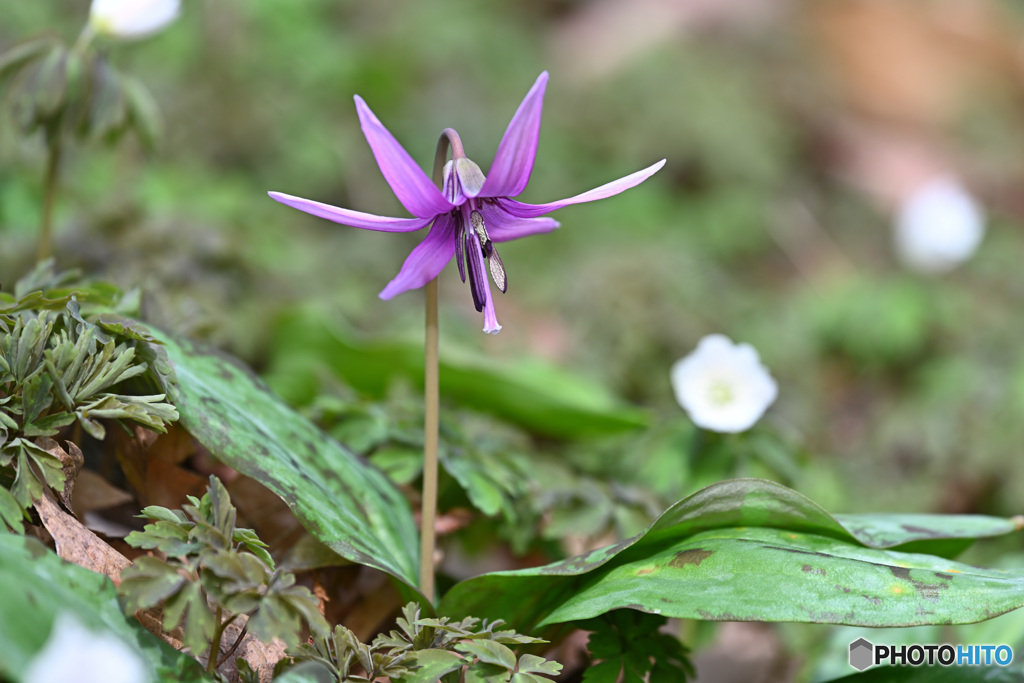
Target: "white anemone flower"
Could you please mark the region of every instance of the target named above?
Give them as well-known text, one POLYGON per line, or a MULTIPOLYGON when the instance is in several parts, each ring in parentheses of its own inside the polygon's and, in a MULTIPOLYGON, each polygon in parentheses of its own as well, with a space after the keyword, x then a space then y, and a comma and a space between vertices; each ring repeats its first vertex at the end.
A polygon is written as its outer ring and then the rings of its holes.
POLYGON ((897 213, 895 231, 896 246, 901 260, 908 266, 916 270, 933 273, 947 272, 972 256, 978 247, 984 234, 984 212, 965 188, 957 181, 948 177, 936 177, 920 185, 905 198, 897 213))
POLYGON ((778 390, 776 382, 762 364, 755 349, 748 344, 735 344, 725 335, 713 334, 704 337, 693 352, 675 363, 671 370, 671 382, 677 400, 697 426, 712 431, 734 433, 745 431, 754 425, 776 398, 778 390))
POLYGON ((153 34, 163 29, 177 18, 180 8, 180 0, 93 0, 90 11, 89 24, 95 32, 126 40, 139 39, 153 34))
POLYGON ((24 683, 148 683, 150 679, 147 666, 137 652, 120 639, 108 633, 90 631, 72 613, 64 612, 56 616, 48 640, 31 661, 22 679, 24 683))

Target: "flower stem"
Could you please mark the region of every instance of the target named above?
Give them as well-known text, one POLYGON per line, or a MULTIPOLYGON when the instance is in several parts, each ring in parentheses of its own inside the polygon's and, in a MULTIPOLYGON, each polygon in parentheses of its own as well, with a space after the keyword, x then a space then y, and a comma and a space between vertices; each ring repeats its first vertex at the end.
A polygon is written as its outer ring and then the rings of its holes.
MULTIPOLYGON (((437 505, 439 420, 438 319, 438 284, 436 278, 426 284, 425 347, 425 364, 424 457, 421 523, 420 588, 427 599, 434 602, 434 554, 436 542, 435 522, 437 505)), ((432 180, 441 187, 443 182, 443 170, 452 136, 458 141, 454 131, 446 130, 441 134, 436 151, 432 180)), ((461 151, 461 141, 457 146, 461 151)))
POLYGON ((423 484, 421 525, 421 553, 420 588, 429 600, 434 601, 434 571, 435 521, 437 501, 438 469, 439 392, 438 369, 438 284, 436 278, 426 284, 425 385, 425 430, 423 484))
POLYGON ((37 251, 37 260, 41 261, 49 258, 51 251, 52 220, 54 207, 56 200, 58 175, 62 152, 61 136, 59 132, 47 137, 47 146, 48 152, 44 180, 44 194, 38 246, 37 251))

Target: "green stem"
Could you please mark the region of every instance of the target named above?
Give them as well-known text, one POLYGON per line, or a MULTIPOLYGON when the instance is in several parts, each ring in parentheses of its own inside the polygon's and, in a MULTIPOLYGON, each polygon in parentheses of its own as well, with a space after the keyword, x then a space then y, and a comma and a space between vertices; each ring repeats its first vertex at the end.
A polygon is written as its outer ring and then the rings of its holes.
POLYGON ((425 428, 421 539, 421 556, 420 585, 424 594, 430 601, 434 601, 434 574, 435 522, 437 502, 438 471, 439 395, 438 362, 438 284, 436 278, 426 284, 425 385, 425 428))
MULTIPOLYGON (((436 278, 426 284, 425 365, 424 458, 421 524, 420 573, 420 589, 428 600, 434 601, 435 590, 434 557, 436 541, 435 521, 436 517, 438 480, 439 386, 438 353, 438 286, 436 278)), ((439 139, 435 155, 433 182, 439 186, 443 184, 443 168, 446 161, 450 143, 454 152, 461 152, 461 143, 453 130, 447 128, 439 139)))
POLYGON ((222 616, 222 608, 218 605, 215 617, 217 625, 211 645, 206 669, 208 673, 214 673, 219 657, 220 643, 226 624, 221 622, 222 616))
POLYGON ((44 194, 37 256, 37 260, 41 261, 49 258, 51 251, 52 219, 54 206, 56 201, 58 174, 62 153, 61 134, 57 132, 47 136, 47 144, 48 152, 44 180, 44 194))

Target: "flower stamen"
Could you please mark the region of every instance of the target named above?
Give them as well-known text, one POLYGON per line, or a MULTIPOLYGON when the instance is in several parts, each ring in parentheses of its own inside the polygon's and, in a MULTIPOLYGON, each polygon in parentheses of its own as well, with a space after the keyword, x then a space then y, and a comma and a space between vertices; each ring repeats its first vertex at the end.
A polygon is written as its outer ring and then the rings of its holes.
POLYGON ((470 220, 472 227, 479 239, 482 250, 482 254, 487 261, 492 280, 502 293, 507 292, 507 276, 501 259, 493 243, 489 238, 482 214, 474 208, 470 214, 470 220))
POLYGON ((487 299, 485 288, 487 287, 486 276, 483 269, 484 253, 479 239, 476 233, 468 230, 465 233, 465 253, 470 286, 475 307, 478 312, 483 310, 487 299))

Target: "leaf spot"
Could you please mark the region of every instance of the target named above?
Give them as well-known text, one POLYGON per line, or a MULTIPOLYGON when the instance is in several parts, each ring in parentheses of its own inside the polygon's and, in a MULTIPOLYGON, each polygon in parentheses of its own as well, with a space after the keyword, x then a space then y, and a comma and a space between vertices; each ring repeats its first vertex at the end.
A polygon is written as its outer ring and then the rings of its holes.
POLYGON ((678 552, 675 556, 668 564, 673 567, 681 568, 689 564, 698 566, 706 559, 713 554, 714 551, 709 551, 697 548, 678 552))

